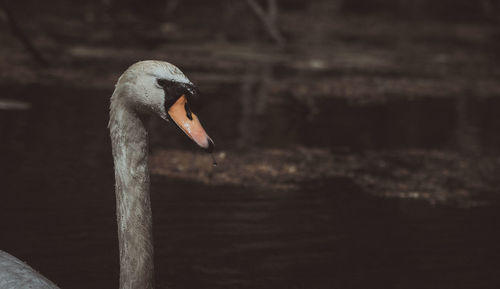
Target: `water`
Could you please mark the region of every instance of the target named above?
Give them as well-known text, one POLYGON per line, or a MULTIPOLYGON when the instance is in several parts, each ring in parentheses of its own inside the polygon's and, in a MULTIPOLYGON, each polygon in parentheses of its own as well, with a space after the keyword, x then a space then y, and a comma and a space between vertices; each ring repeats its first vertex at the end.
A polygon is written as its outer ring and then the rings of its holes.
MULTIPOLYGON (((435 206, 415 200, 387 199, 370 196, 347 178, 332 178, 301 184, 299 191, 279 192, 232 186, 211 187, 200 184, 168 180, 160 176, 152 176, 156 275, 158 287, 187 288, 496 288, 500 283, 498 260, 500 256, 500 211, 497 201, 481 208, 463 209, 445 205, 435 206)), ((29 110, 0 110, 1 163, 0 168, 2 191, 0 198, 0 248, 24 260, 63 288, 116 288, 118 284, 118 257, 114 202, 112 160, 106 123, 110 91, 34 86, 4 86, 2 97, 29 103, 29 110)), ((424 99, 416 101, 397 101, 382 105, 358 106, 339 100, 327 100, 319 106, 319 114, 308 117, 308 107, 292 101, 270 108, 271 113, 261 117, 254 129, 256 147, 276 147, 297 144, 356 150, 415 147, 426 148, 460 148, 457 142, 476 143, 480 151, 496 151, 499 117, 493 114, 498 103, 492 100, 472 101, 465 99, 468 110, 465 118, 460 116, 460 100, 442 99, 424 99)), ((238 128, 234 120, 236 110, 225 113, 210 113, 223 101, 216 98, 199 115, 219 148, 228 149, 239 143, 238 128)), ((183 147, 190 142, 173 128, 156 123, 153 127, 160 137, 153 141, 153 149, 157 146, 183 147)), ((238 100, 231 100, 221 111, 238 105, 238 100)))
POLYGON ((158 219, 155 237, 166 246, 158 251, 159 269, 170 273, 167 279, 180 288, 362 288, 366 287, 379 288, 488 288, 500 280, 492 273, 496 257, 491 249, 498 248, 497 220, 500 213, 495 209, 465 211, 446 207, 432 208, 424 203, 379 199, 365 195, 348 180, 339 178, 306 185, 303 190, 293 193, 270 194, 266 192, 245 191, 235 188, 217 188, 217 193, 200 191, 195 185, 183 184, 191 190, 165 195, 160 193, 154 197, 156 211, 164 210, 169 212, 158 219))

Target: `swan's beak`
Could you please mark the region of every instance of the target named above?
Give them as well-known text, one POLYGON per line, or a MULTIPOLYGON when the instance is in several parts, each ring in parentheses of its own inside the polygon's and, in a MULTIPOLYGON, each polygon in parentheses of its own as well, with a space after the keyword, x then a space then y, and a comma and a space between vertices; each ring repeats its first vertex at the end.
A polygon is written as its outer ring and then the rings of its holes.
POLYGON ((187 109, 187 99, 183 94, 168 110, 168 114, 178 127, 190 138, 206 151, 210 153, 212 152, 214 147, 214 143, 208 135, 202 126, 197 116, 193 113, 187 109))

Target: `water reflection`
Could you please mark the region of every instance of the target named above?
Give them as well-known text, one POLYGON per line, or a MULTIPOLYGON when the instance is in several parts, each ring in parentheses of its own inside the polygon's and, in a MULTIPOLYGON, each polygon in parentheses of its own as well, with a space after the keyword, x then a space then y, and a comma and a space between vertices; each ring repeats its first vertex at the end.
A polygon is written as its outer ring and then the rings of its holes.
POLYGON ((301 191, 293 193, 275 193, 252 191, 223 187, 209 193, 194 185, 184 184, 186 191, 169 190, 168 194, 156 189, 155 211, 164 210, 170 212, 161 216, 155 235, 157 241, 166 246, 157 251, 161 270, 171 273, 163 280, 169 280, 175 287, 186 288, 204 287, 216 288, 328 288, 332 287, 353 288, 368 286, 378 287, 393 283, 395 287, 410 288, 424 288, 435 285, 441 288, 462 288, 461 284, 473 282, 474 286, 482 287, 492 283, 496 277, 483 273, 488 267, 487 262, 493 261, 490 249, 498 247, 493 225, 479 229, 473 224, 498 215, 497 210, 465 211, 449 208, 433 209, 424 203, 379 199, 360 193, 360 189, 347 179, 338 178, 318 183, 305 185, 301 191), (475 247, 476 242, 480 242, 491 248, 475 247), (486 279, 476 279, 479 275, 486 279))

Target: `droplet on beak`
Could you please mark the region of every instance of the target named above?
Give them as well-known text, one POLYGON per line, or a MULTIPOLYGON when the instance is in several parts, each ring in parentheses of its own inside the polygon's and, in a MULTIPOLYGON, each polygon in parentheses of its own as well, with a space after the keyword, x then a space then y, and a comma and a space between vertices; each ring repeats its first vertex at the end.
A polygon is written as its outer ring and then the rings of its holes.
POLYGON ((211 153, 212 160, 213 162, 213 166, 216 167, 218 165, 216 161, 215 156, 214 157, 213 153, 211 153))

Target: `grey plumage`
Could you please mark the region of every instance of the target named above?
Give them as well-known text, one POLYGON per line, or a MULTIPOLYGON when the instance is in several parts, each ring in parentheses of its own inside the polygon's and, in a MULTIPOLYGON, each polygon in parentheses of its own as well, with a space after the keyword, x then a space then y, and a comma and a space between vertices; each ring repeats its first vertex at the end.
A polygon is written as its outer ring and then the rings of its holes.
MULTIPOLYGON (((192 84, 177 67, 166 62, 156 61, 143 61, 135 64, 125 71, 118 81, 110 102, 110 115, 109 126, 113 154, 116 186, 115 187, 118 230, 120 259, 120 289, 153 289, 154 278, 152 222, 149 187, 148 146, 147 132, 143 122, 145 117, 150 114, 155 114, 164 119, 168 119, 165 104, 165 90, 157 85, 157 80, 161 78, 180 83, 192 84)), ((0 251, 0 289, 28 288, 35 289, 57 289, 57 286, 23 262, 5 252, 0 251)))

